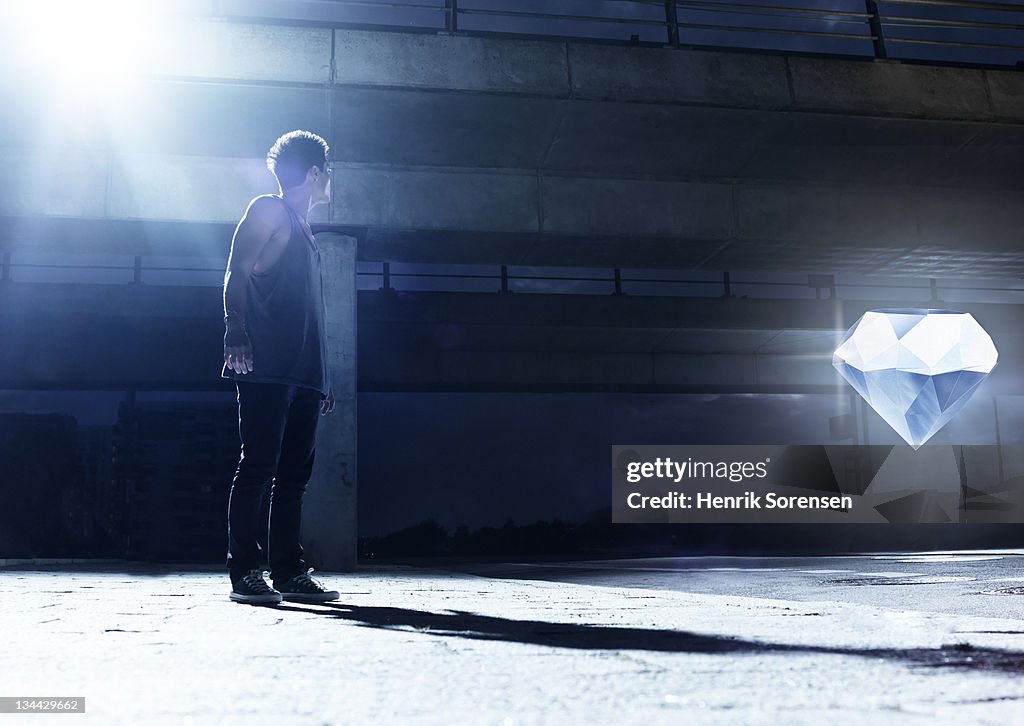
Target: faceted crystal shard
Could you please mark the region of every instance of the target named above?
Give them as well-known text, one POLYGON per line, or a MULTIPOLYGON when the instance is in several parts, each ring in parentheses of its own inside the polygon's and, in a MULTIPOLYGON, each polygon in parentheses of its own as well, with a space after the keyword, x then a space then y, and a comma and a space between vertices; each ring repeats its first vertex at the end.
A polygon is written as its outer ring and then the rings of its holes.
POLYGON ((833 356, 833 365, 881 417, 916 450, 953 418, 996 365, 998 353, 990 337, 969 313, 931 309, 884 309, 867 311, 846 333, 833 356))

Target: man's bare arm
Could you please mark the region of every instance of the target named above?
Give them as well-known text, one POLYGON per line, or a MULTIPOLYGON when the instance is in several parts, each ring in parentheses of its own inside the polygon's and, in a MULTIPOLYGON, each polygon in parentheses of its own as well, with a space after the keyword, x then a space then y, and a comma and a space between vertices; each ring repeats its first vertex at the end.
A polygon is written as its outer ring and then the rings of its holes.
POLYGON ((236 373, 243 374, 253 371, 252 347, 245 326, 245 313, 247 298, 247 282, 264 247, 286 222, 285 213, 279 202, 266 197, 260 197, 253 200, 235 230, 225 275, 223 292, 225 319, 224 362, 236 373))

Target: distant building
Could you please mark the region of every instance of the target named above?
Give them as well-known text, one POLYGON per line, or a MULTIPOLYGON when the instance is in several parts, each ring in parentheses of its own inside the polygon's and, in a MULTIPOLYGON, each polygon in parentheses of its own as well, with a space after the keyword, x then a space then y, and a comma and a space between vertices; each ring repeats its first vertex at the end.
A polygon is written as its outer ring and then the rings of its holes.
POLYGON ((126 555, 130 558, 158 560, 223 561, 227 546, 227 501, 239 453, 237 404, 196 401, 171 403, 127 402, 121 405, 112 445, 115 450, 114 479, 126 498, 128 539, 126 555))
POLYGON ((58 557, 75 555, 81 545, 85 513, 77 455, 77 423, 74 417, 63 414, 0 413, 0 557, 58 557))

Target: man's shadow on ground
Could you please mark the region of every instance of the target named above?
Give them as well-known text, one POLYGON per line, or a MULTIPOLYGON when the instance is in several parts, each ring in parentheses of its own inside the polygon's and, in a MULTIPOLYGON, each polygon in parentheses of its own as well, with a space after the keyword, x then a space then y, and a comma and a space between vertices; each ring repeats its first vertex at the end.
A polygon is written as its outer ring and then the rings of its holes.
MULTIPOLYGON (((701 634, 684 631, 509 619, 453 610, 438 613, 394 607, 377 607, 327 603, 314 607, 291 603, 273 605, 275 610, 302 612, 351 621, 362 626, 444 637, 532 644, 558 648, 628 650, 704 654, 824 654, 854 656, 900 662, 913 666, 929 668, 954 668, 1024 674, 1024 652, 975 647, 967 644, 944 645, 938 648, 852 648, 758 642, 734 637, 701 634)), ((1021 634, 1018 630, 1005 634, 1021 634)))

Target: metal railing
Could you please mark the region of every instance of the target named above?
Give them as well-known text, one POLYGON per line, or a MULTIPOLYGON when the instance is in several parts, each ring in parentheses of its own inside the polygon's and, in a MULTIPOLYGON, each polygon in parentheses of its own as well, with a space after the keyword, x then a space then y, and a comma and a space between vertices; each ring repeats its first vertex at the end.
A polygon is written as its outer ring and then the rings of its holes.
MULTIPOLYGON (((675 277, 670 270, 643 274, 640 270, 610 269, 603 275, 516 274, 515 267, 500 264, 497 271, 465 273, 417 271, 411 263, 402 263, 403 271, 392 271, 390 262, 381 262, 381 272, 362 270, 356 273, 366 279, 380 280, 380 291, 417 289, 417 285, 403 285, 402 281, 430 280, 449 281, 448 286, 420 285, 431 291, 459 292, 463 280, 486 281, 491 284, 488 291, 502 294, 511 292, 561 294, 659 295, 673 297, 770 298, 832 300, 846 299, 841 292, 869 290, 906 296, 899 299, 927 304, 942 304, 945 298, 954 298, 959 302, 990 302, 994 293, 1015 304, 1024 304, 1024 287, 1009 287, 1001 285, 962 285, 929 278, 924 283, 871 281, 860 282, 838 279, 836 275, 810 273, 802 280, 761 280, 727 271, 712 273, 705 277, 675 277)), ((859 300, 863 297, 848 297, 859 300)))
MULTIPOLYGON (((937 306, 946 301, 1024 304, 1024 288, 997 284, 964 284, 932 278, 859 280, 844 274, 770 275, 777 279, 764 279, 765 275, 725 271, 687 274, 681 271, 614 268, 580 268, 496 265, 440 265, 432 263, 400 263, 359 261, 356 280, 360 290, 398 291, 514 293, 521 294, 608 295, 776 299, 861 300, 872 297, 937 306)), ((147 264, 144 256, 133 256, 131 264, 69 264, 65 262, 17 262, 8 250, 0 259, 0 282, 67 283, 68 271, 88 273, 75 282, 89 284, 140 284, 176 287, 188 286, 220 287, 225 267, 147 264), (64 271, 64 275, 35 275, 33 280, 16 280, 12 273, 17 270, 64 271)))
POLYGON ((1024 62, 1024 3, 1020 0, 987 1, 977 0, 313 0, 298 4, 271 0, 261 3, 258 12, 243 0, 221 0, 216 13, 219 17, 256 19, 378 29, 591 40, 690 47, 728 48, 809 53, 836 56, 1014 67, 1024 62))

